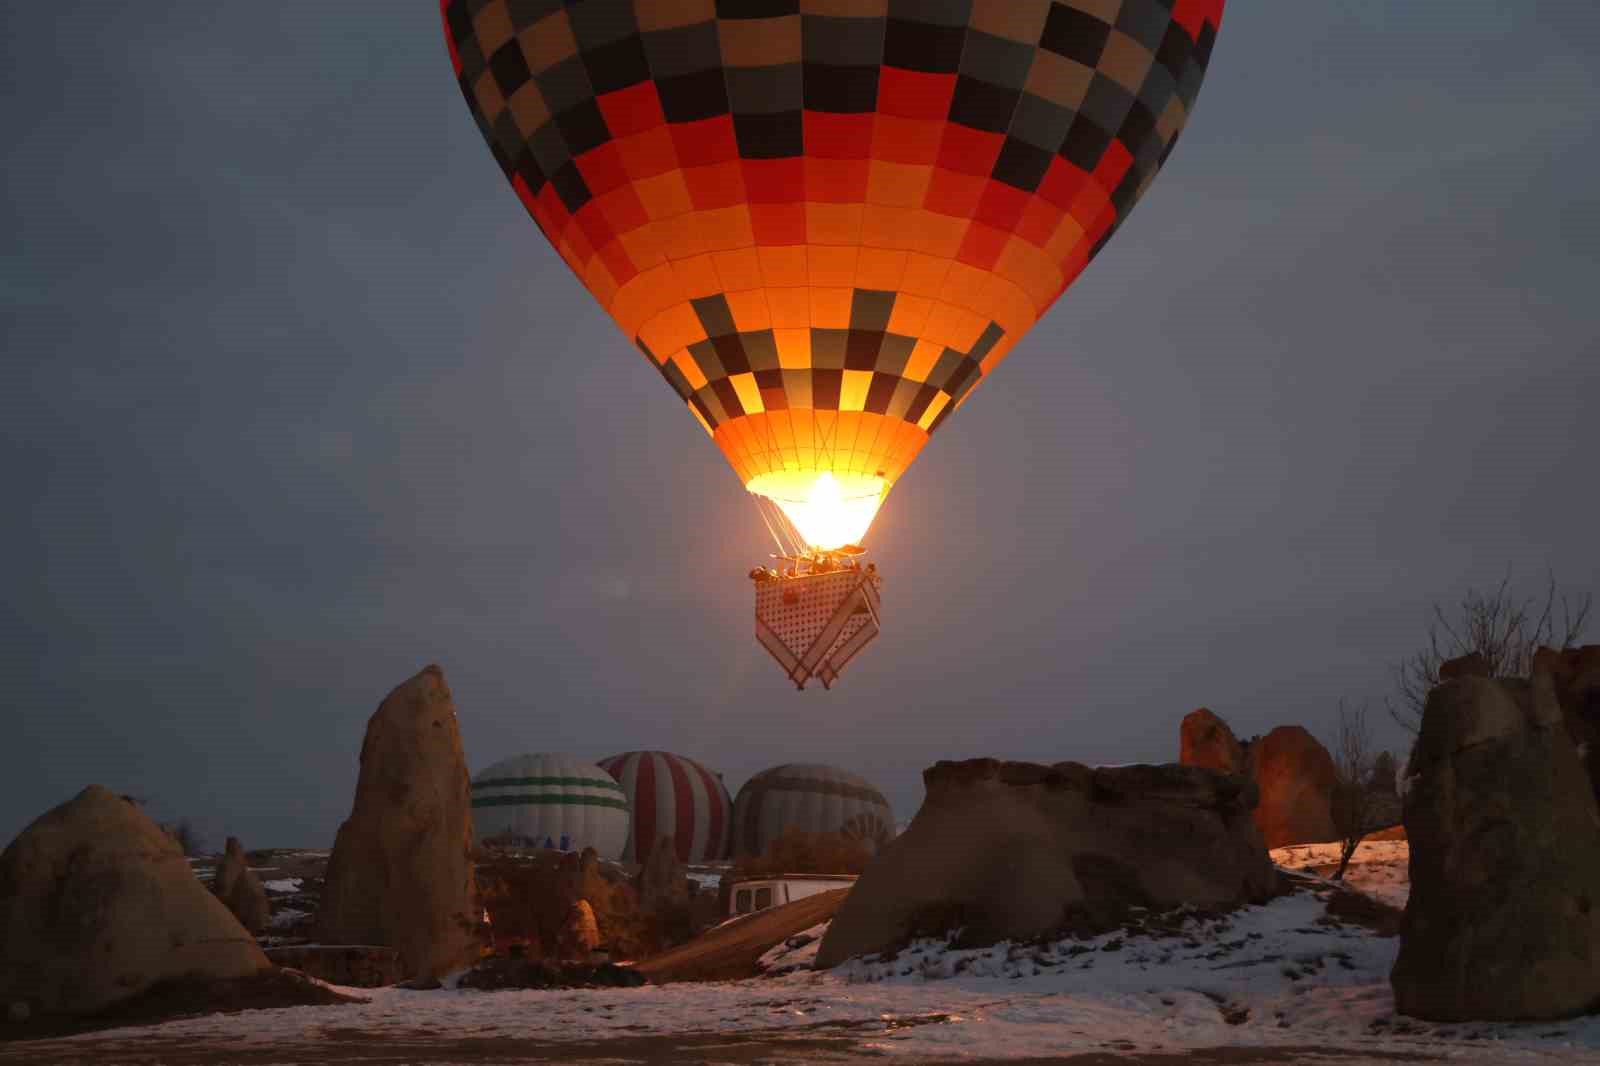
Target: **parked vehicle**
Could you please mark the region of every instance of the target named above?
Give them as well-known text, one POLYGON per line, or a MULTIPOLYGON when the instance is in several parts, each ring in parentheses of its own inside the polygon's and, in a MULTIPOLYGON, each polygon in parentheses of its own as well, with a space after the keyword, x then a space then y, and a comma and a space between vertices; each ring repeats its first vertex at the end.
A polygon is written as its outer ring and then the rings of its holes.
POLYGON ((732 918, 754 913, 810 896, 852 886, 858 878, 853 874, 780 874, 751 877, 734 882, 730 887, 728 916, 732 918))

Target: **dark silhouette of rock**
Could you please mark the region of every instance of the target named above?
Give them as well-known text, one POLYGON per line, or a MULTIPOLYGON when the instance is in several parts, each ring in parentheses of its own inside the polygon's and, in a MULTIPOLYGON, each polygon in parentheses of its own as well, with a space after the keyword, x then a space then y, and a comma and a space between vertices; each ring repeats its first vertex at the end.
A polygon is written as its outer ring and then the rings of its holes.
POLYGON ((1536 651, 1532 665, 1532 674, 1548 676, 1562 713, 1564 723, 1583 760, 1596 797, 1600 802, 1600 645, 1588 645, 1580 648, 1559 650, 1541 647, 1536 651))
POLYGON ((24 1002, 40 1013, 88 1013, 128 998, 163 980, 184 977, 224 979, 253 976, 271 968, 258 946, 227 908, 196 879, 179 846, 134 804, 103 787, 93 786, 35 820, 0 856, 0 1002, 24 1002))
POLYGON ((666 908, 687 906, 689 898, 689 887, 684 865, 678 858, 674 839, 669 836, 661 836, 651 849, 648 860, 638 875, 637 884, 642 904, 648 909, 660 911, 666 908))
POLYGON ((259 878, 249 867, 246 855, 238 839, 230 836, 226 842, 224 857, 217 870, 211 888, 249 933, 259 934, 267 927, 270 917, 270 905, 264 888, 259 878))
POLYGON ((440 668, 432 664, 389 694, 369 721, 360 759, 360 774, 351 815, 339 829, 328 866, 317 924, 324 943, 392 946, 400 949, 404 977, 440 976, 470 965, 480 956, 478 905, 471 857, 473 846, 469 780, 452 697, 440 668))
POLYGON ((1410 844, 1411 893, 1401 929, 1402 945, 1390 978, 1400 1012, 1436 1021, 1554 1019, 1600 1008, 1600 810, 1562 719, 1548 672, 1530 681, 1464 677, 1438 686, 1429 694, 1412 763, 1415 776, 1405 796, 1405 825, 1410 844))
POLYGON ((1210 769, 1232 774, 1244 774, 1248 772, 1244 748, 1224 721, 1207 708, 1199 708, 1185 716, 1180 727, 1180 764, 1210 769))
POLYGON ((267 948, 265 954, 273 964, 297 970, 317 979, 345 987, 374 988, 400 984, 404 978, 402 959, 398 948, 364 945, 317 945, 313 944, 267 948))
POLYGON ((1248 744, 1250 775, 1261 795, 1254 816, 1268 849, 1292 844, 1329 842, 1338 838, 1332 815, 1333 792, 1337 776, 1335 765, 1326 748, 1309 732, 1300 726, 1281 726, 1248 744))
POLYGON ((1238 776, 1180 765, 1094 768, 1074 763, 1043 765, 981 759, 937 764, 923 773, 928 796, 905 833, 892 840, 862 875, 838 911, 821 945, 818 966, 832 966, 851 956, 886 951, 919 934, 937 935, 963 927, 962 944, 975 945, 1028 938, 1062 930, 1087 933, 1118 927, 1134 907, 1169 909, 1186 903, 1209 907, 1226 907, 1267 897, 1275 890, 1275 875, 1251 816, 1255 786, 1238 776))
POLYGON ((1442 662, 1438 671, 1440 683, 1462 677, 1490 677, 1490 668, 1488 662, 1480 653, 1472 653, 1442 662))

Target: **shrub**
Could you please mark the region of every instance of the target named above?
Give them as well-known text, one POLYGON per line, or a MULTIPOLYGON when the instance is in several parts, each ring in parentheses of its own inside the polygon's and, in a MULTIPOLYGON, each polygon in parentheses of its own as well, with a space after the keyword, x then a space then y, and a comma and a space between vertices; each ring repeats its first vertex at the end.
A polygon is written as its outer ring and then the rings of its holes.
POLYGON ((838 833, 812 833, 791 827, 778 837, 760 857, 741 857, 735 864, 734 874, 739 877, 791 873, 834 874, 863 872, 874 855, 866 844, 838 833))

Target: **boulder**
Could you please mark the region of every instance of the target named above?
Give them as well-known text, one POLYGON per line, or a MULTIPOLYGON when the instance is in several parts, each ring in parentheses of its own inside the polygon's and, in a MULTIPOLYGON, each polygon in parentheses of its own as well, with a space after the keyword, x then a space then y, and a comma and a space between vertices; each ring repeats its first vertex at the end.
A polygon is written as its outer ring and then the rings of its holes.
POLYGON ((905 832, 888 843, 845 898, 820 947, 818 967, 829 967, 855 955, 890 951, 917 935, 937 935, 962 927, 961 943, 973 946, 1064 931, 1091 933, 1118 927, 1132 908, 1169 909, 1185 904, 1224 908, 1269 896, 1275 889, 1274 872, 1251 816, 1255 787, 1240 777, 1182 765, 1093 768, 1075 763, 1045 765, 980 759, 938 763, 923 774, 928 797, 905 832))
POLYGON ((559 941, 559 953, 563 961, 590 962, 593 952, 601 942, 600 933, 594 910, 587 900, 578 899, 568 910, 559 941))
POLYGON ((324 943, 389 946, 400 949, 404 978, 437 976, 469 966, 480 954, 478 906, 471 855, 473 846, 469 779, 451 693, 440 668, 432 664, 391 692, 369 720, 360 758, 360 773, 351 815, 339 828, 328 866, 318 918, 319 936, 324 943))
POLYGON ((267 927, 270 916, 270 907, 265 890, 259 878, 249 867, 245 853, 238 839, 234 837, 227 837, 224 856, 212 883, 212 890, 236 917, 244 928, 253 934, 259 934, 267 927))
POLYGON ((1570 737, 1578 747, 1596 796, 1600 801, 1600 645, 1590 645, 1579 648, 1558 650, 1542 647, 1537 650, 1532 661, 1532 674, 1548 676, 1570 737))
POLYGON ((1260 791, 1254 818, 1269 849, 1293 844, 1329 842, 1338 838, 1332 815, 1332 800, 1337 777, 1335 763, 1325 747, 1302 726, 1281 726, 1249 744, 1248 753, 1250 775, 1260 791))
POLYGON ((1210 769, 1232 774, 1243 774, 1248 772, 1244 749, 1224 720, 1206 708, 1200 708, 1183 717, 1180 729, 1180 764, 1210 769))
POLYGON ((1479 653, 1473 652, 1466 655, 1443 661, 1440 665, 1438 673, 1440 683, 1462 677, 1489 677, 1491 673, 1489 662, 1479 653))
POLYGON ((0 856, 0 1002, 24 1002, 41 1013, 88 1013, 129 997, 164 979, 185 977, 226 979, 256 975, 271 968, 260 948, 225 906, 196 879, 179 846, 133 803, 103 787, 93 786, 35 820, 0 856))
POLYGON ((1405 798, 1405 826, 1410 844, 1411 892, 1402 927, 1400 952, 1390 977, 1400 1012, 1436 1021, 1556 1019, 1600 1008, 1600 810, 1562 719, 1548 672, 1530 681, 1464 677, 1438 686, 1429 694, 1412 763, 1415 773, 1405 798))

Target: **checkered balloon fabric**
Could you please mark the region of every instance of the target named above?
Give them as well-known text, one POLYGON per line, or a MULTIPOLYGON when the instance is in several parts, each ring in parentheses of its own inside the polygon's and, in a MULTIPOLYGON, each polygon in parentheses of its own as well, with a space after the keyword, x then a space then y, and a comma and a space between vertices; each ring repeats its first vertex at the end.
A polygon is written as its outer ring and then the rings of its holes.
POLYGON ((1225 0, 443 0, 446 38, 461 89, 501 169, 558 253, 711 433, 744 483, 775 470, 830 470, 896 480, 938 426, 995 367, 1116 231, 1171 152, 1193 108, 1219 27, 1225 0))

